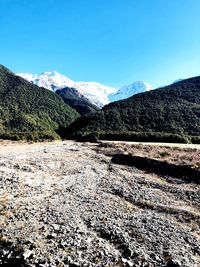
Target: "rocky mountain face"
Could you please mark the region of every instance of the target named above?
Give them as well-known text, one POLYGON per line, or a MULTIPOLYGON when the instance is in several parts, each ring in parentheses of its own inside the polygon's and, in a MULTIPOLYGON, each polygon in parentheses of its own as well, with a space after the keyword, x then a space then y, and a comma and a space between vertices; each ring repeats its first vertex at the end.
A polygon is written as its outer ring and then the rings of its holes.
MULTIPOLYGON (((75 82, 69 78, 55 71, 51 72, 45 72, 39 75, 35 75, 24 73, 18 73, 18 75, 37 85, 48 89, 54 91, 65 88, 73 88, 77 90, 81 94, 89 100, 92 104, 97 106, 97 107, 101 108, 105 105, 111 102, 121 100, 129 97, 135 94, 151 90, 153 88, 146 83, 139 81, 127 86, 125 86, 119 89, 106 86, 96 82, 75 82)), ((67 92, 65 89, 65 96, 67 92)))

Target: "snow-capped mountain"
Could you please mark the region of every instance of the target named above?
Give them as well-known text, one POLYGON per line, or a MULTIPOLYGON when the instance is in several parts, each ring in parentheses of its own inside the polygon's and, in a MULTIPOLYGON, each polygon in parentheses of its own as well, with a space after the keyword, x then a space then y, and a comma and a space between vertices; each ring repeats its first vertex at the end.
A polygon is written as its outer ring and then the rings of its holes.
POLYGON ((67 87, 71 87, 77 89, 82 95, 88 99, 95 105, 99 107, 102 107, 110 102, 108 98, 108 95, 118 92, 116 88, 109 87, 96 82, 76 82, 61 74, 55 71, 52 72, 45 72, 39 75, 34 75, 26 73, 18 73, 17 75, 41 87, 43 87, 53 91, 67 87))
POLYGON ((74 88, 75 88, 80 92, 88 99, 94 104, 98 106, 98 107, 102 107, 107 104, 110 103, 108 96, 113 93, 117 92, 117 89, 100 84, 96 82, 76 82, 74 88))
POLYGON ((54 72, 43 72, 43 73, 39 75, 24 73, 18 73, 17 75, 22 77, 30 82, 32 82, 37 85, 41 87, 43 87, 53 91, 55 91, 58 89, 66 87, 72 87, 74 83, 72 80, 65 76, 61 74, 56 71, 52 71, 54 72))
POLYGON ((55 92, 57 90, 61 90, 66 87, 69 87, 77 89, 79 93, 85 97, 93 104, 100 108, 109 103, 120 100, 125 99, 134 95, 135 94, 151 90, 153 88, 148 84, 141 81, 133 82, 135 83, 123 87, 119 89, 103 85, 99 83, 95 82, 76 82, 65 76, 55 71, 52 72, 45 72, 39 75, 34 74, 22 73, 18 73, 17 75, 41 87, 46 88, 55 92))
POLYGON ((108 97, 110 102, 112 102, 128 98, 138 93, 145 92, 153 89, 150 85, 146 83, 141 81, 138 81, 123 87, 119 89, 117 93, 111 94, 108 97))

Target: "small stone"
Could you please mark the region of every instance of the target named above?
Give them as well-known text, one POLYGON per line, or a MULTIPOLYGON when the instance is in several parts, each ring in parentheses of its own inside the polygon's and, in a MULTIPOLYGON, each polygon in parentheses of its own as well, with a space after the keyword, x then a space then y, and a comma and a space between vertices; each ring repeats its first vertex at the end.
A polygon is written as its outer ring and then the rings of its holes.
POLYGON ((52 233, 51 235, 54 239, 55 237, 56 239, 57 235, 56 233, 52 233))
POLYGON ((155 258, 156 261, 161 261, 160 257, 156 255, 155 258))
POLYGON ((127 263, 127 259, 123 258, 122 257, 122 261, 123 263, 127 263))
POLYGON ((1 238, 0 236, 0 241, 2 244, 7 242, 8 241, 6 237, 7 236, 2 236, 1 238))
POLYGON ((53 226, 54 230, 58 231, 60 229, 60 225, 56 224, 51 225, 53 226))
POLYGON ((56 233, 52 233, 48 235, 47 234, 46 239, 53 239, 57 237, 57 234, 56 233))
POLYGON ((26 259, 30 257, 33 253, 31 250, 26 250, 23 254, 24 259, 26 259))
POLYGON ((129 261, 127 261, 127 265, 130 267, 133 267, 134 266, 133 262, 129 261))
POLYGON ((60 244, 61 247, 65 247, 69 244, 65 241, 62 241, 60 244))

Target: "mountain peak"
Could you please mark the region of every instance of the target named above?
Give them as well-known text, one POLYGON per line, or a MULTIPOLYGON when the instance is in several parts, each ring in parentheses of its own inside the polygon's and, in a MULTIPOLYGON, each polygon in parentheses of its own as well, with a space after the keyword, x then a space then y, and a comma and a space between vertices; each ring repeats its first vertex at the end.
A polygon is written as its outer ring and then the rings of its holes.
POLYGON ((69 78, 62 74, 61 74, 55 70, 51 71, 44 72, 39 75, 35 75, 19 73, 18 75, 37 85, 48 89, 54 91, 61 90, 66 87, 70 87, 78 90, 78 92, 91 101, 91 103, 101 108, 105 105, 109 104, 111 102, 120 100, 125 99, 134 95, 135 94, 148 91, 152 89, 150 85, 145 82, 141 81, 137 81, 129 85, 123 87, 119 89, 107 86, 94 81, 90 82, 85 82, 81 81, 79 82, 75 82, 69 78))
POLYGON ((42 72, 39 76, 45 75, 46 76, 65 76, 61 74, 55 70, 53 71, 42 72))
POLYGON ((41 87, 47 88, 48 89, 52 91, 56 91, 58 89, 66 87, 73 87, 74 82, 69 78, 61 74, 56 71, 47 71, 49 72, 44 72, 38 75, 34 75, 26 73, 18 73, 17 75, 41 87))
POLYGON ((147 91, 154 89, 152 87, 152 86, 145 82, 141 81, 137 81, 128 86, 133 86, 131 87, 136 86, 143 88, 144 87, 145 87, 147 91))
POLYGON ((150 85, 145 82, 141 81, 137 81, 133 83, 122 87, 119 89, 117 93, 109 95, 109 99, 111 103, 112 102, 128 98, 136 94, 148 91, 153 89, 151 85, 150 85))
POLYGON ((59 73, 56 71, 46 71, 48 72, 44 72, 39 75, 35 75, 24 73, 18 73, 17 75, 22 77, 30 82, 31 82, 41 87, 43 87, 55 92, 55 91, 60 90, 61 90, 66 87, 69 87, 77 89, 80 94, 81 94, 91 101, 91 103, 99 107, 103 107, 105 105, 109 103, 108 96, 109 94, 117 92, 117 90, 118 89, 107 86, 101 84, 96 82, 75 82, 69 78, 64 75, 59 73))

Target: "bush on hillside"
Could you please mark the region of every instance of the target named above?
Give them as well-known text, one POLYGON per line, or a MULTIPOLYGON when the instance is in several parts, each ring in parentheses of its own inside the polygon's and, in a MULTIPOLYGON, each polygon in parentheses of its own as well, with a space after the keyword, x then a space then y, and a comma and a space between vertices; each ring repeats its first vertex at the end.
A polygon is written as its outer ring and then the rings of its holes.
POLYGON ((189 136, 187 136, 176 134, 161 133, 157 132, 153 133, 143 132, 126 132, 116 133, 112 132, 110 133, 101 133, 99 138, 101 139, 99 140, 111 140, 128 141, 147 142, 163 142, 168 143, 166 142, 173 143, 190 143, 191 141, 189 136))
POLYGON ((53 131, 34 131, 32 132, 1 132, 0 135, 0 139, 16 141, 32 141, 36 142, 38 141, 42 141, 49 140, 47 141, 59 140, 61 139, 59 135, 53 131))

